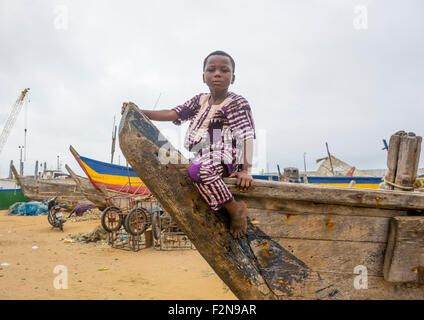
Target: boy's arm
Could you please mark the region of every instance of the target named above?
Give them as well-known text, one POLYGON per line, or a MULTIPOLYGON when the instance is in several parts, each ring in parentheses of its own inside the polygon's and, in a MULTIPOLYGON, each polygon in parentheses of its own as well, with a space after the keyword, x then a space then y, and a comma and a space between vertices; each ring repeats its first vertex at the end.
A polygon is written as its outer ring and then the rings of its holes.
POLYGON ((244 141, 244 156, 242 168, 242 171, 247 173, 250 175, 251 175, 251 171, 253 158, 253 139, 248 139, 244 141))
POLYGON ((242 170, 239 172, 234 173, 237 177, 237 187, 238 185, 240 190, 245 191, 249 189, 253 184, 253 177, 251 176, 251 172, 253 156, 253 139, 248 139, 244 141, 244 146, 242 170))
POLYGON ((178 117, 178 116, 175 110, 157 110, 159 111, 151 110, 141 110, 150 120, 159 121, 175 121, 178 117))
MULTIPOLYGON (((175 110, 160 110, 156 111, 154 110, 144 110, 138 109, 145 114, 150 120, 159 121, 175 121, 178 117, 178 116, 175 110)), ((123 105, 121 111, 121 115, 123 114, 125 110, 129 103, 123 103, 123 105)))

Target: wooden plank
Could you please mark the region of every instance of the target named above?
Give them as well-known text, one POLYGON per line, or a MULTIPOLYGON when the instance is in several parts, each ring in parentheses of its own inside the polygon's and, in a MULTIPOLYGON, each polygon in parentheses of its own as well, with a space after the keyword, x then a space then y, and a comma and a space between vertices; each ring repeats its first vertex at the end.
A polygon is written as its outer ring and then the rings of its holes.
POLYGON ((389 218, 364 217, 352 216, 342 216, 319 214, 291 214, 290 212, 266 210, 248 208, 248 215, 251 219, 253 224, 259 227, 269 236, 273 238, 307 239, 328 240, 353 241, 378 242, 386 243, 389 226, 389 218))
POLYGON ((384 252, 386 247, 385 243, 342 241, 314 240, 306 239, 274 238, 279 244, 289 252, 300 259, 311 269, 318 272, 345 273, 351 274, 356 266, 363 265, 367 267, 369 275, 378 276, 383 276, 383 272, 384 252))
POLYGON ((274 198, 271 199, 254 197, 250 197, 248 193, 241 193, 236 196, 236 199, 245 201, 248 207, 257 209, 283 211, 294 214, 299 213, 325 214, 357 216, 376 217, 386 217, 403 216, 407 214, 407 211, 403 210, 385 209, 360 207, 328 204, 305 201, 296 201, 274 198))
POLYGON ((292 289, 292 295, 280 295, 279 298, 285 300, 310 300, 314 299, 327 300, 424 300, 424 291, 422 285, 406 283, 392 283, 385 281, 383 277, 378 277, 367 275, 366 277, 360 273, 342 274, 338 274, 323 272, 315 273, 312 271, 310 272, 316 276, 307 278, 303 283, 292 289), (320 278, 325 278, 329 283, 327 287, 321 287, 320 278), (362 282, 365 277, 366 281, 362 282), (363 290, 360 286, 364 286, 363 290))
POLYGON ((384 265, 384 276, 387 281, 394 282, 416 282, 420 284, 424 284, 424 217, 409 216, 407 217, 396 217, 391 220, 389 236, 384 265))
MULTIPOLYGON (((254 186, 251 191, 246 192, 250 197, 265 198, 274 198, 299 201, 308 201, 320 203, 339 204, 354 206, 371 207, 407 210, 424 210, 424 194, 420 192, 391 191, 375 189, 354 189, 339 187, 318 186, 309 184, 303 184, 254 180, 254 186)), ((236 195, 240 195, 244 193, 236 188, 236 178, 223 178, 232 193, 236 195)))

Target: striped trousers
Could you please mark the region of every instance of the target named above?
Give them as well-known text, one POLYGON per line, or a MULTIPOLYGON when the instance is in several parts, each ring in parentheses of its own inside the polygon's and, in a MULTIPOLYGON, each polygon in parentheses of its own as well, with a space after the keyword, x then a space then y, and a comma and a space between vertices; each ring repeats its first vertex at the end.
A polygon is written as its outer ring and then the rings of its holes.
POLYGON ((232 166, 209 160, 198 163, 192 163, 189 168, 188 171, 190 177, 205 200, 213 210, 219 210, 226 204, 232 201, 233 197, 222 179, 223 176, 227 176, 231 174, 233 170, 232 166))

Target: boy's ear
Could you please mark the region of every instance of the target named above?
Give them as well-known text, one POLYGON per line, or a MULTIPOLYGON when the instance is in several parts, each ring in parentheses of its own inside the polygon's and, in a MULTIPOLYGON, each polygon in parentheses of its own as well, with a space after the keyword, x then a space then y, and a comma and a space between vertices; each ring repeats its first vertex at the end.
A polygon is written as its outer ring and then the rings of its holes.
POLYGON ((233 73, 232 78, 231 84, 233 84, 235 80, 235 73, 234 75, 233 73))
POLYGON ((204 72, 202 75, 203 81, 203 83, 206 83, 205 78, 204 72))

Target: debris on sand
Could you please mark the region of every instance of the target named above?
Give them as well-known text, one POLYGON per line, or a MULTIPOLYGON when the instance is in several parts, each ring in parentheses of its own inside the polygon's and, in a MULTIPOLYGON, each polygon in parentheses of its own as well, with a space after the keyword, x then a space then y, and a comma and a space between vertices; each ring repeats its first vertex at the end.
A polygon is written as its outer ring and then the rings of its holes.
POLYGON ((78 222, 82 221, 99 220, 101 217, 102 213, 103 212, 96 208, 92 208, 85 211, 82 216, 78 216, 72 215, 72 216, 68 218, 68 221, 78 222))
POLYGON ((104 228, 100 225, 99 225, 90 232, 87 232, 79 233, 75 235, 68 235, 67 239, 63 239, 61 240, 65 240, 65 243, 71 243, 66 241, 87 243, 93 242, 106 241, 107 239, 107 231, 103 229, 104 228))

